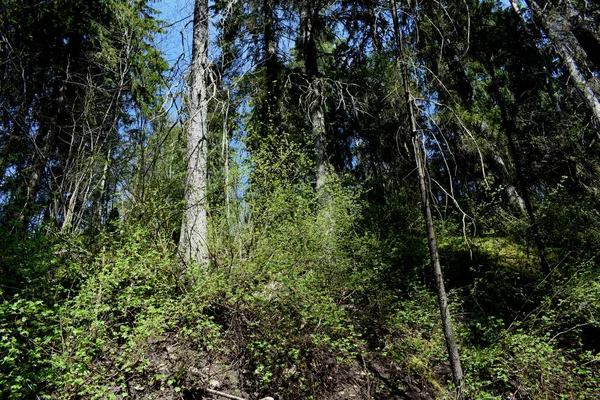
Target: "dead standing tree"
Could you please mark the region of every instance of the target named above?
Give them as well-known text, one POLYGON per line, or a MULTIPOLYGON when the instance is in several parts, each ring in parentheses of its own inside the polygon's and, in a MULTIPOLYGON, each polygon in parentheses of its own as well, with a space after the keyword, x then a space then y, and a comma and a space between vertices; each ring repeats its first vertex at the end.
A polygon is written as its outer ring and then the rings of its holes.
POLYGON ((415 104, 415 98, 412 93, 410 85, 407 58, 405 54, 402 34, 399 23, 396 1, 392 0, 391 6, 397 52, 397 59, 402 77, 406 104, 409 115, 410 129, 422 204, 422 212, 426 222, 428 244, 437 293, 444 335, 453 377, 457 388, 457 397, 462 399, 462 391, 464 376, 456 342, 451 324, 451 319, 440 260, 429 196, 429 190, 425 175, 425 164, 424 155, 421 148, 422 136, 418 127, 417 116, 418 111, 415 104))

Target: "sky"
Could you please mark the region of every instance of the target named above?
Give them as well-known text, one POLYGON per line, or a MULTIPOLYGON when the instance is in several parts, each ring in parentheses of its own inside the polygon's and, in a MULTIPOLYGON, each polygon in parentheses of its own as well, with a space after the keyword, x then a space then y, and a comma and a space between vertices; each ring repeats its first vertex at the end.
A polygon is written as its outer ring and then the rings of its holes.
MULTIPOLYGON (((167 33, 163 35, 159 38, 159 44, 165 55, 168 62, 173 66, 179 61, 181 67, 185 66, 189 62, 191 30, 191 22, 193 14, 193 0, 155 0, 152 5, 156 9, 161 13, 158 18, 165 21, 168 25, 166 29, 167 33), (180 59, 182 55, 187 58, 180 59)), ((502 7, 510 7, 510 0, 501 0, 502 7)), ((231 0, 234 1, 245 1, 243 0, 231 0)))
POLYGON ((168 62, 172 65, 177 61, 182 54, 189 53, 189 41, 191 34, 191 24, 193 13, 193 0, 157 0, 151 6, 160 12, 158 18, 165 21, 168 24, 166 28, 166 34, 162 35, 158 40, 159 45, 164 52, 168 62))

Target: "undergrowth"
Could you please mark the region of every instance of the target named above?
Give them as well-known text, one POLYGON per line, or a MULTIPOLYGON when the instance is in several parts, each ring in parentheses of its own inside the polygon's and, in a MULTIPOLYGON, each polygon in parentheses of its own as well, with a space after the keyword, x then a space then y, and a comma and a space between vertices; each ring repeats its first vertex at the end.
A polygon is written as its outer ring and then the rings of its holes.
MULTIPOLYGON (((216 246, 211 265, 181 267, 168 232, 148 228, 143 222, 120 221, 110 229, 96 234, 96 246, 89 246, 89 236, 56 234, 20 242, 6 240, 2 254, 3 280, 0 309, 0 393, 3 398, 173 398, 200 391, 217 381, 224 390, 253 398, 268 395, 278 398, 366 398, 417 397, 425 393, 434 398, 454 397, 436 299, 425 274, 414 274, 413 268, 427 268, 424 257, 403 274, 403 251, 391 240, 379 240, 374 233, 357 228, 362 212, 358 199, 332 184, 331 200, 326 209, 311 191, 282 187, 269 195, 269 200, 248 205, 248 213, 255 215, 243 226, 227 233, 228 245, 216 246)), ((493 264, 498 253, 481 244, 472 260, 486 260, 487 266, 473 265, 479 278, 450 285, 451 307, 466 375, 465 392, 468 398, 592 398, 598 396, 598 329, 600 281, 595 257, 537 280, 530 275, 528 258, 518 257, 493 264), (504 311, 494 313, 484 297, 493 291, 493 296, 507 296, 504 311), (482 286, 484 275, 494 276, 496 288, 482 286), (526 268, 518 269, 518 260, 526 260, 526 268)), ((463 266, 464 245, 447 243, 443 250, 451 270, 463 266)))

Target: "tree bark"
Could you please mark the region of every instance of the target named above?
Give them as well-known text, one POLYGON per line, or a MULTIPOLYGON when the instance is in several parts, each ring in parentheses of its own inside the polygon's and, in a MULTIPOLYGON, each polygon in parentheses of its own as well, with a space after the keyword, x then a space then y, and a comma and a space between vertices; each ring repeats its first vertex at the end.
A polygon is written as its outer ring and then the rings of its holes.
MULTIPOLYGON (((24 233, 28 233, 32 219, 36 213, 42 210, 36 210, 36 203, 38 203, 38 197, 49 158, 55 147, 57 125, 58 103, 64 100, 60 97, 57 99, 48 103, 52 106, 50 114, 51 116, 48 120, 41 123, 36 136, 32 138, 33 144, 31 159, 29 167, 30 171, 20 195, 22 203, 17 218, 13 220, 17 223, 12 227, 11 232, 20 231, 24 233)), ((54 93, 60 93, 59 84, 55 85, 54 93)))
MULTIPOLYGON (((594 84, 582 72, 577 63, 575 55, 582 60, 586 58, 585 52, 575 38, 569 38, 573 35, 565 24, 568 23, 563 16, 552 22, 549 18, 547 12, 541 10, 539 6, 535 0, 525 0, 535 20, 550 40, 567 69, 571 78, 575 83, 576 87, 581 91, 586 102, 596 121, 596 125, 600 124, 600 102, 598 94, 593 90, 594 84), (564 35, 568 37, 560 37, 560 31, 564 35)), ((514 0, 510 0, 516 13, 518 9, 514 3, 514 0)))
POLYGON ((310 108, 310 118, 312 125, 312 130, 315 149, 315 157, 317 178, 316 183, 316 188, 317 192, 322 192, 327 183, 327 163, 325 147, 326 146, 325 135, 325 120, 323 107, 322 84, 320 80, 316 79, 311 83, 310 108))
POLYGON ((207 238, 208 238, 206 190, 207 184, 207 143, 208 127, 207 123, 208 109, 207 79, 208 61, 208 29, 209 25, 208 6, 208 0, 196 0, 194 8, 193 40, 191 69, 190 112, 187 140, 187 177, 185 189, 185 208, 183 217, 181 237, 178 250, 179 255, 184 263, 196 263, 208 266, 209 256, 207 238))
MULTIPOLYGON (((315 151, 316 175, 316 192, 322 194, 327 182, 327 164, 326 151, 325 128, 323 85, 322 81, 319 77, 318 68, 318 60, 315 36, 316 32, 315 22, 318 17, 318 10, 314 10, 312 3, 307 1, 303 4, 301 12, 301 25, 303 41, 303 55, 306 73, 309 85, 307 100, 308 104, 308 114, 311 125, 315 151)), ((323 199, 323 195, 319 198, 323 199)))
MULTIPOLYGON (((279 65, 277 58, 277 43, 275 35, 275 18, 273 6, 274 0, 263 0, 263 15, 264 19, 263 34, 264 58, 266 75, 267 102, 270 108, 275 105, 280 96, 279 90, 279 85, 277 81, 279 65)), ((279 116, 274 110, 269 108, 268 112, 274 116, 279 116)))
POLYGON ((259 123, 261 128, 261 138, 264 139, 272 135, 275 137, 280 138, 282 131, 282 119, 279 110, 279 103, 281 96, 281 84, 278 80, 279 76, 280 66, 277 56, 277 39, 275 33, 275 24, 276 16, 274 8, 279 0, 263 0, 262 8, 263 24, 263 48, 264 84, 265 94, 264 98, 259 105, 258 112, 259 123))
POLYGON ((422 212, 426 222, 426 228, 432 268, 434 275, 443 330, 450 363, 454 380, 457 387, 457 398, 462 398, 464 376, 456 342, 451 324, 451 319, 439 256, 434 224, 429 199, 429 191, 425 175, 424 155, 421 150, 421 136, 418 129, 416 110, 410 86, 406 60, 404 54, 402 34, 400 30, 395 0, 391 0, 395 39, 397 43, 397 55, 399 66, 401 70, 409 117, 412 140, 422 204, 422 212))

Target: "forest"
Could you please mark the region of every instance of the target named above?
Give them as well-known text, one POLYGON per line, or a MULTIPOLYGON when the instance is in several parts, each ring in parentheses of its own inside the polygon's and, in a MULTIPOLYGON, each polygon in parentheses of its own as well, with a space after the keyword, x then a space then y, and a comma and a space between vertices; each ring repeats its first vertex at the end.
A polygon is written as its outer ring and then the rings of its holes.
POLYGON ((586 0, 2 0, 0 8, 0 399, 382 399, 600 399, 600 2, 586 0))

